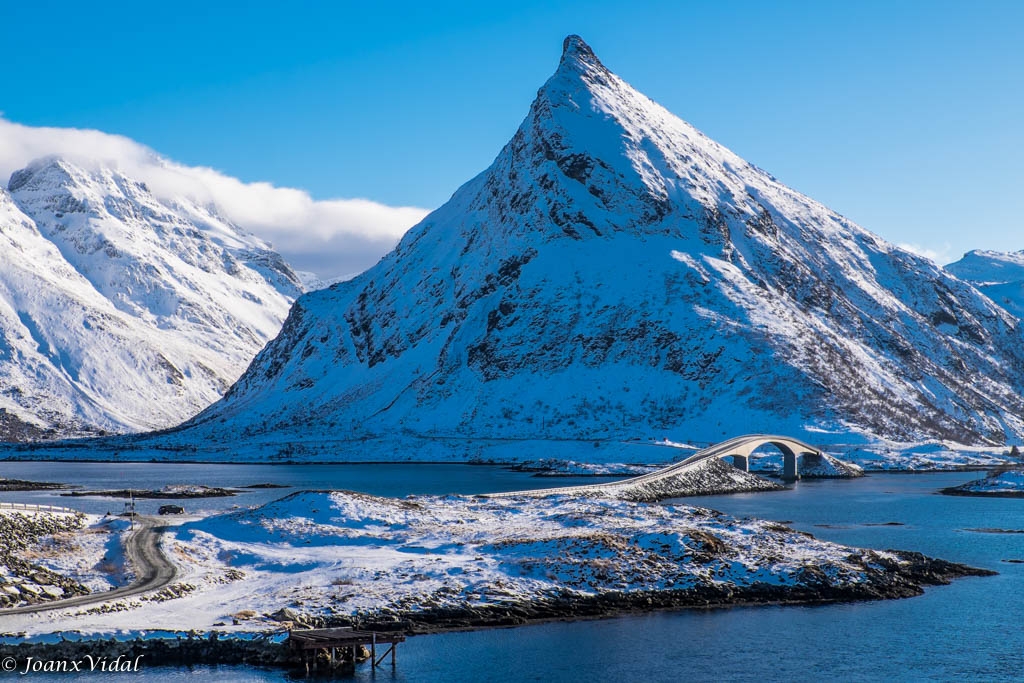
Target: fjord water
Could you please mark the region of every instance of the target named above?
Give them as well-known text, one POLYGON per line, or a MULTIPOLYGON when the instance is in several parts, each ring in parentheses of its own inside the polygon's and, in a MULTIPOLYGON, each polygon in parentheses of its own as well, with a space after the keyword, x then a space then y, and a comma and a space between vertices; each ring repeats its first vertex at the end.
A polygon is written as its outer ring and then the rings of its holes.
MULTIPOLYGON (((855 481, 803 481, 785 492, 690 498, 686 502, 738 515, 781 520, 826 540, 881 549, 907 549, 998 571, 997 577, 962 579, 908 600, 814 606, 776 606, 650 613, 603 620, 547 623, 515 628, 418 636, 399 646, 397 669, 358 667, 355 680, 393 681, 820 680, 1019 680, 1024 674, 1024 632, 1018 626, 1024 607, 1024 565, 1003 561, 1024 558, 1024 534, 988 533, 970 529, 1024 529, 1024 500, 936 496, 936 490, 978 477, 978 473, 876 474, 855 481)), ((197 479, 211 485, 235 485, 268 481, 291 485, 357 489, 380 494, 472 492, 576 483, 577 479, 539 479, 493 467, 456 465, 239 466, 142 464, 124 469, 116 484, 110 466, 88 463, 2 463, 0 469, 7 477, 56 479, 101 488, 160 485, 197 479)), ((147 675, 171 680, 287 680, 284 673, 245 667, 150 668, 147 675)), ((288 490, 262 490, 236 498, 195 501, 205 506, 246 504, 286 494, 288 490)), ((74 505, 93 499, 52 499, 52 494, 34 494, 36 502, 53 501, 74 505)), ((105 675, 104 680, 139 680, 141 674, 105 675)))
MULTIPOLYGON (((240 506, 261 505, 299 490, 350 490, 383 496, 398 497, 414 494, 471 494, 592 483, 594 478, 568 477, 534 477, 530 474, 500 467, 459 464, 344 464, 298 465, 121 462, 117 463, 85 462, 0 462, 0 477, 33 481, 55 481, 90 491, 134 489, 151 490, 170 485, 200 485, 238 490, 235 496, 172 501, 184 505, 188 512, 218 511, 240 506), (241 488, 261 484, 273 484, 281 488, 241 488)), ((61 491, 0 492, 0 501, 69 507, 90 513, 121 512, 124 499, 93 496, 64 498, 61 491)), ((137 499, 135 508, 142 514, 155 514, 165 499, 137 499)))

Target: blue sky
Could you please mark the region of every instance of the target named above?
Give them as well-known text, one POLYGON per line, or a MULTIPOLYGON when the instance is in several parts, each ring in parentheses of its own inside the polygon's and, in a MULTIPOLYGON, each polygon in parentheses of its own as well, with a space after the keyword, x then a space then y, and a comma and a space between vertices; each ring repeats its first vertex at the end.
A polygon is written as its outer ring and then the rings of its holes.
POLYGON ((464 181, 484 169, 519 125, 537 89, 555 69, 565 34, 581 33, 610 69, 666 107, 757 165, 893 242, 917 245, 949 261, 970 248, 1024 250, 1024 83, 1024 2, 981 2, 646 2, 386 3, 301 2, 291 3, 107 3, 101 7, 43 1, 5 5, 0 33, 5 61, 0 110, 8 121, 33 126, 92 128, 128 136, 181 163, 213 167, 235 178, 306 189, 316 198, 361 197, 392 205, 437 207, 464 181))

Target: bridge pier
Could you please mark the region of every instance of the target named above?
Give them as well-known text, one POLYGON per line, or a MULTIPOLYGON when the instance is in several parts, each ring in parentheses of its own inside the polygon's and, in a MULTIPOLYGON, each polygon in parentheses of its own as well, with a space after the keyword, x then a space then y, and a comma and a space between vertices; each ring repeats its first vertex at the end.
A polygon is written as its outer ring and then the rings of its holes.
POLYGON ((800 479, 797 462, 797 455, 791 451, 789 452, 783 452, 783 466, 782 481, 796 481, 800 479))
POLYGON ((733 466, 738 469, 745 472, 749 472, 749 456, 737 455, 731 455, 733 466))

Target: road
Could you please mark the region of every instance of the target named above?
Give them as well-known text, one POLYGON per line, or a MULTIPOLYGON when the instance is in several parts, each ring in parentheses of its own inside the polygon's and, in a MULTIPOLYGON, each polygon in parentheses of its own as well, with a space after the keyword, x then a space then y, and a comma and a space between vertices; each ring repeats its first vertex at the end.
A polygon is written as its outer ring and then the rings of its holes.
POLYGON ((16 608, 0 610, 0 616, 41 612, 103 603, 159 589, 173 581, 177 573, 177 569, 159 546, 159 537, 169 526, 167 522, 154 517, 136 516, 136 529, 128 539, 125 550, 128 559, 135 571, 136 579, 133 583, 112 590, 16 608))

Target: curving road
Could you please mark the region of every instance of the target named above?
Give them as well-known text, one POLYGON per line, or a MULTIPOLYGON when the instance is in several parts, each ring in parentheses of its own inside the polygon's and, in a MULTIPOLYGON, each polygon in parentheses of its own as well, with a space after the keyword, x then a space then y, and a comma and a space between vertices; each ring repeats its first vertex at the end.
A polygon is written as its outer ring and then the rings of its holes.
POLYGON ((177 574, 177 568, 164 553, 159 544, 160 535, 170 526, 166 521, 154 517, 136 516, 137 528, 127 541, 125 551, 128 559, 136 574, 136 579, 133 583, 112 590, 16 608, 0 610, 0 618, 5 615, 33 613, 103 603, 159 589, 173 581, 177 574))

